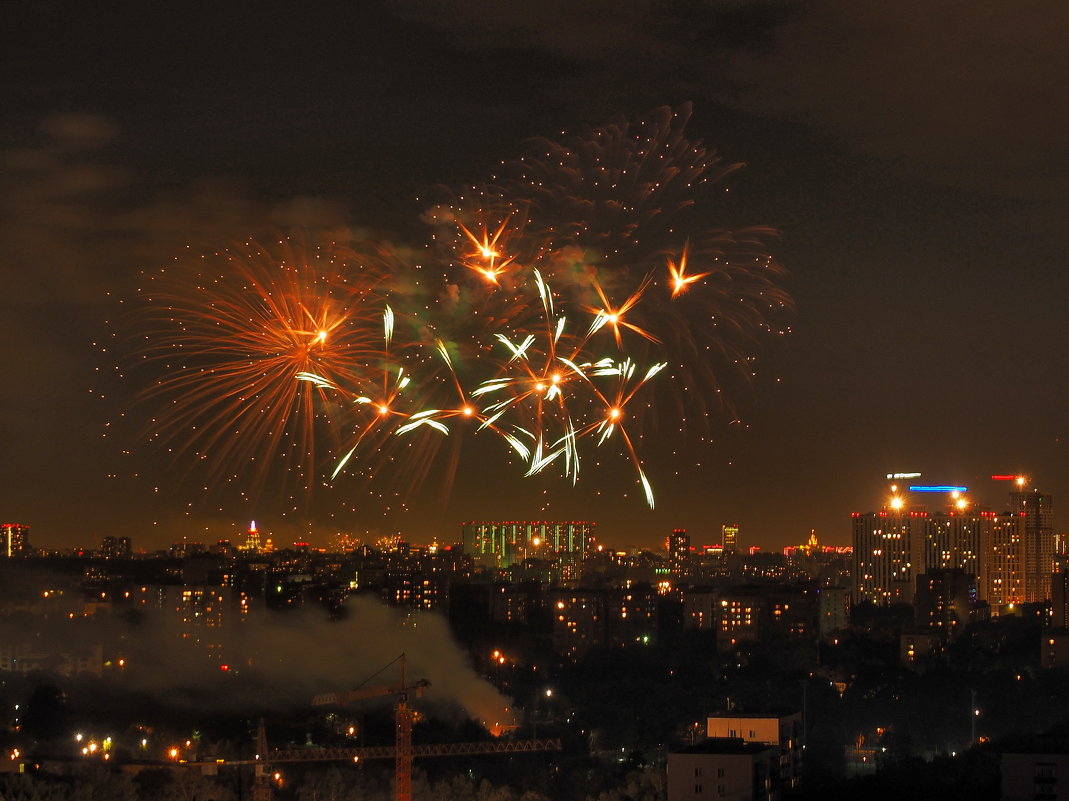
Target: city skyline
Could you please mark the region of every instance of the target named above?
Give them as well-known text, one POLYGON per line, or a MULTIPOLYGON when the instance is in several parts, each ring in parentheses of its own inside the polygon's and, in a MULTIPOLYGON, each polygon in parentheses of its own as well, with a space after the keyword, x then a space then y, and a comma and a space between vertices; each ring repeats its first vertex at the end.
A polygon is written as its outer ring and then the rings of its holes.
MULTIPOLYGON (((662 552, 670 562, 678 557, 679 543, 684 541, 692 554, 700 555, 707 549, 723 549, 725 553, 759 552, 788 554, 814 545, 841 550, 847 540, 822 538, 812 529, 806 538, 773 549, 758 541, 739 540, 740 526, 734 521, 721 524, 719 537, 709 535, 695 541, 685 528, 674 528, 659 541, 635 546, 599 540, 597 520, 501 519, 463 520, 453 534, 441 530, 425 541, 407 540, 403 532, 363 537, 353 531, 307 529, 303 538, 274 541, 271 527, 263 528, 251 519, 245 528, 223 528, 182 535, 180 539, 168 543, 134 544, 129 536, 106 535, 99 540, 101 556, 142 554, 195 547, 208 551, 224 544, 235 550, 254 552, 305 548, 321 552, 343 552, 364 545, 389 549, 401 541, 415 548, 462 547, 465 553, 481 553, 484 547, 509 533, 514 541, 517 532, 526 529, 529 542, 508 559, 519 561, 527 556, 540 557, 539 547, 565 536, 569 553, 577 548, 571 537, 579 536, 578 542, 596 543, 598 550, 621 553, 662 552), (563 532, 584 532, 582 536, 563 532)), ((998 492, 980 493, 976 487, 923 483, 922 473, 886 473, 884 491, 850 515, 853 529, 845 548, 856 548, 858 519, 889 518, 906 521, 912 517, 962 519, 958 522, 994 517, 1013 517, 1028 497, 1043 499, 1046 523, 1054 550, 1068 536, 1053 524, 1055 505, 1051 495, 1032 485, 1027 475, 990 475, 992 486, 1005 492, 1005 499, 990 501, 998 492)), ((31 541, 29 525, 14 523, 0 524, 0 549, 10 553, 22 550, 24 539, 34 551, 92 553, 98 550, 95 542, 79 542, 65 548, 31 541)), ((578 549, 588 551, 588 544, 578 549)), ((557 552, 551 546, 547 553, 557 552)))
POLYGON ((177 8, 161 29, 106 11, 4 8, 14 103, 0 131, 2 223, 7 248, 0 297, 7 332, 0 359, 10 390, 1 400, 0 519, 30 526, 34 541, 57 547, 119 534, 148 549, 261 520, 287 540, 336 531, 405 535, 417 543, 474 519, 591 520, 613 546, 659 548, 673 528, 686 528, 696 543, 716 543, 725 522, 740 524, 740 541, 774 550, 804 542, 812 529, 823 543, 847 542, 851 513, 877 507, 889 472, 918 471, 931 483, 975 486, 980 503, 1001 503, 989 475, 1022 473, 1057 500, 1069 484, 1064 444, 1069 339, 1063 336, 1068 169, 1062 143, 1069 109, 1052 76, 1063 73, 1065 13, 969 6, 932 16, 927 7, 861 10, 846 2, 707 4, 687 15, 652 3, 623 3, 598 20, 566 7, 534 20, 473 0, 465 3, 377 4, 326 18, 315 11, 294 19, 196 18, 177 8), (668 447, 653 428, 638 449, 658 503, 651 512, 626 460, 616 467, 588 457, 579 481, 548 475, 528 478, 498 450, 474 448, 450 489, 435 475, 416 492, 339 482, 305 502, 270 484, 255 498, 249 480, 202 491, 197 461, 151 445, 133 419, 154 413, 134 400, 142 388, 113 368, 129 365, 128 345, 115 335, 122 306, 146 273, 168 266, 187 252, 211 252, 271 229, 354 230, 397 247, 420 248, 427 239, 420 219, 439 185, 459 191, 525 151, 534 136, 551 140, 690 102, 694 110, 686 135, 740 169, 717 184, 716 223, 734 227, 769 225, 780 233, 768 244, 795 304, 790 337, 758 349, 754 384, 715 414, 708 439, 678 437, 668 447), (164 30, 181 32, 182 53, 163 46, 164 30), (32 44, 47 30, 52 49, 32 44))

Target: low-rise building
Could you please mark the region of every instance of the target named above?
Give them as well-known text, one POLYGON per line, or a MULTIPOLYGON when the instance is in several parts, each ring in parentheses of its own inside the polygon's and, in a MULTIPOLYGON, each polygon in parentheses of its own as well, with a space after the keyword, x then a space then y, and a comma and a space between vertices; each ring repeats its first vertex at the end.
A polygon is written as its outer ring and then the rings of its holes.
POLYGON ((1069 754, 1063 753, 1025 752, 1021 753, 1002 753, 1001 758, 1001 801, 1033 801, 1038 798, 1047 801, 1069 801, 1069 754))
POLYGON ((746 742, 740 738, 711 738, 687 748, 669 753, 667 759, 667 801, 776 801, 781 797, 779 769, 780 754, 778 748, 755 742, 746 742))
POLYGON ((707 717, 707 735, 711 738, 741 738, 745 743, 770 745, 777 749, 778 758, 777 777, 782 786, 787 788, 796 786, 800 779, 802 767, 802 716, 796 712, 772 713, 751 713, 736 711, 729 711, 707 717))

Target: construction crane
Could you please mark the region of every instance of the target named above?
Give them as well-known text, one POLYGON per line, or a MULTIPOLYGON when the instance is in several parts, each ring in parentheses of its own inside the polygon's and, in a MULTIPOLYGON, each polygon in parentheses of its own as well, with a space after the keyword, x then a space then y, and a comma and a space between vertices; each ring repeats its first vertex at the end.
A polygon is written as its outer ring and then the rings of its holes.
POLYGON ((393 684, 359 688, 339 693, 326 693, 313 696, 312 706, 324 706, 343 705, 356 701, 391 695, 395 698, 395 800, 400 801, 411 801, 411 771, 413 757, 412 738, 413 712, 408 705, 409 696, 421 697, 425 688, 431 685, 427 679, 419 679, 413 685, 408 683, 406 654, 402 654, 381 669, 379 673, 396 663, 400 663, 400 681, 393 684))
POLYGON ((431 683, 421 678, 412 684, 408 684, 406 656, 402 654, 378 672, 400 662, 400 681, 393 684, 361 688, 339 693, 326 693, 315 696, 312 701, 314 706, 338 705, 365 699, 390 695, 395 697, 395 725, 396 735, 394 747, 360 748, 275 750, 267 757, 273 762, 324 760, 353 760, 394 757, 395 762, 394 801, 411 801, 412 762, 414 757, 452 756, 561 750, 560 739, 497 741, 493 742, 444 744, 413 746, 412 741, 413 712, 408 706, 409 697, 421 697, 424 689, 431 683))
MULTIPOLYGON (((258 729, 255 758, 243 760, 220 760, 196 761, 185 763, 188 767, 199 768, 206 774, 215 775, 222 766, 254 766, 254 778, 251 796, 252 801, 272 801, 272 766, 281 763, 336 761, 358 762, 369 759, 396 759, 397 749, 393 746, 380 746, 349 748, 298 748, 269 750, 264 723, 261 718, 258 729)), ((411 758, 418 757, 467 756, 562 750, 561 740, 557 738, 437 744, 412 746, 407 764, 411 768, 411 758)), ((395 785, 395 799, 401 799, 400 788, 407 788, 410 801, 411 785, 411 772, 395 785)))
POLYGON ((522 740, 498 740, 486 742, 435 744, 412 746, 413 711, 407 706, 410 696, 419 697, 430 684, 425 678, 408 685, 406 657, 403 653, 376 674, 399 662, 401 675, 400 681, 392 684, 358 688, 344 692, 318 694, 311 700, 314 706, 337 705, 372 698, 392 695, 395 699, 395 745, 351 748, 301 748, 269 750, 264 723, 261 719, 258 727, 255 758, 251 760, 217 760, 185 763, 191 767, 199 767, 206 773, 215 774, 222 765, 254 765, 254 778, 251 801, 272 801, 271 765, 282 763, 333 761, 359 762, 363 760, 393 758, 395 763, 395 801, 411 801, 412 762, 414 757, 468 756, 562 750, 561 740, 557 738, 522 740))

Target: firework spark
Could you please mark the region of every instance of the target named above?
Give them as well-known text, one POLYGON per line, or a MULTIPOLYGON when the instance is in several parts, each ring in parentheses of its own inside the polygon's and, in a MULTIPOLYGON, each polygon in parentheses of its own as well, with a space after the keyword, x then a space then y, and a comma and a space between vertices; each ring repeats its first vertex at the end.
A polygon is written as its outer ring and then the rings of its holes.
POLYGON ((668 260, 669 282, 671 290, 671 297, 674 299, 684 292, 693 284, 710 275, 710 272, 687 275, 686 271, 687 261, 687 247, 685 243, 678 264, 670 258, 668 260))

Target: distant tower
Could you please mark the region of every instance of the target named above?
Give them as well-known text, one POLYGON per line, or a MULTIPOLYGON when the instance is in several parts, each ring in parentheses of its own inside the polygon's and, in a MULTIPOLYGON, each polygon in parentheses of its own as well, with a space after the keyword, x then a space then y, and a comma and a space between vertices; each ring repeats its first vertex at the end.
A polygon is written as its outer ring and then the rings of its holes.
POLYGON ((102 556, 109 559, 129 559, 132 554, 131 542, 129 537, 117 537, 108 535, 104 537, 102 541, 101 552, 102 556))
POLYGON ((739 527, 738 524, 725 524, 722 528, 722 536, 723 550, 725 555, 729 555, 737 553, 739 527))
POLYGON ((259 533, 254 520, 250 524, 245 541, 244 546, 242 550, 253 553, 261 553, 262 547, 259 533))
POLYGON ((1019 480, 1016 489, 1010 493, 1010 511, 1017 516, 1025 518, 1022 545, 1024 588, 1024 602, 1041 602, 1050 598, 1051 590, 1051 576, 1054 571, 1053 496, 1024 488, 1024 482, 1019 480))
POLYGON ((29 542, 29 526, 18 524, 1 524, 0 529, 0 559, 28 555, 31 550, 29 542))
POLYGON ((685 529, 674 529, 667 541, 667 546, 669 566, 671 574, 676 577, 682 577, 689 572, 690 549, 691 543, 690 538, 685 529))

